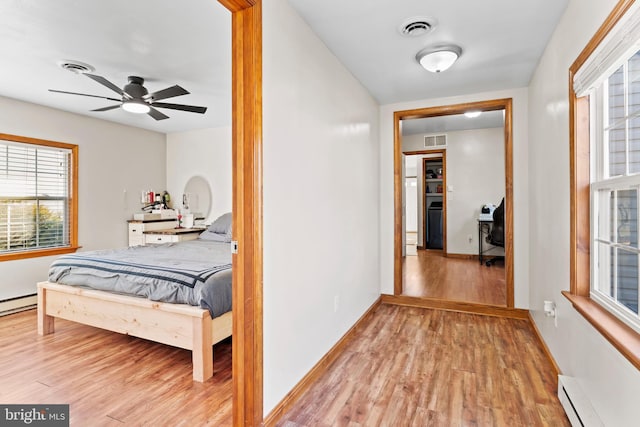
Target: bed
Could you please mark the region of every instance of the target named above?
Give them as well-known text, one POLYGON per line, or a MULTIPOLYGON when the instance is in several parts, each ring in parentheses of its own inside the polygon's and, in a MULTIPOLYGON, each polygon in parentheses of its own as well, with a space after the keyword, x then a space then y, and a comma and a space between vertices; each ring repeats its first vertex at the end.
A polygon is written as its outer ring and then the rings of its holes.
POLYGON ((227 230, 220 234, 214 224, 196 240, 152 246, 135 247, 124 249, 83 252, 62 256, 51 264, 48 280, 38 284, 38 334, 43 335, 54 333, 54 318, 60 318, 187 349, 192 351, 193 380, 203 382, 213 375, 213 344, 232 335, 231 286, 230 216, 227 230))

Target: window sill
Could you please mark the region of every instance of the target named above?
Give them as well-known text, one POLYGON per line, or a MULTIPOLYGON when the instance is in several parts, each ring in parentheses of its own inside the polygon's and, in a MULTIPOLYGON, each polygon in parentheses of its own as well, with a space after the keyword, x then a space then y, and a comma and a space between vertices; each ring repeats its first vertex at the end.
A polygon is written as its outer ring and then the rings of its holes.
POLYGON ((575 309, 588 321, 626 358, 640 371, 640 334, 628 326, 591 299, 587 297, 574 295, 566 291, 561 292, 572 304, 575 309))
POLYGON ((0 262, 14 260, 31 258, 40 257, 60 255, 70 253, 76 252, 81 246, 71 246, 69 247, 62 247, 45 249, 24 251, 0 254, 0 262))

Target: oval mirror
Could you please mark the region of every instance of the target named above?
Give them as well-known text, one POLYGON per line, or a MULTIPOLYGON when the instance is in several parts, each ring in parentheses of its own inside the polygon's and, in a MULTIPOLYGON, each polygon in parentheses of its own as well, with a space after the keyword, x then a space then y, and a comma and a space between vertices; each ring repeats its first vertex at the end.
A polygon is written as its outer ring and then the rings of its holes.
POLYGON ((211 189, 207 180, 201 176, 193 176, 188 180, 184 190, 182 203, 185 208, 188 207, 190 211, 198 217, 208 217, 211 207, 211 202, 212 198, 211 189))

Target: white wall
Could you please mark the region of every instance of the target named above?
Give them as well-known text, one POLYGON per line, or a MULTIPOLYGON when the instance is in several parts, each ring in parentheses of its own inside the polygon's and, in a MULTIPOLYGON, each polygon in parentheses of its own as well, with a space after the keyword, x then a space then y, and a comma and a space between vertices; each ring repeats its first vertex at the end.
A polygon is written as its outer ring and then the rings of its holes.
POLYGON ((263 64, 264 216, 264 409, 266 415, 346 332, 379 297, 378 188, 378 105, 328 50, 285 0, 268 0, 263 3, 263 64), (339 305, 334 313, 335 297, 339 305))
POLYGON ((232 188, 231 127, 222 127, 167 134, 167 181, 166 188, 172 198, 172 207, 177 208, 181 207, 182 197, 186 184, 191 177, 200 176, 207 180, 211 188, 211 210, 205 221, 209 224, 222 214, 231 211, 232 199, 232 188))
MULTIPOLYGON (((477 219, 482 205, 488 203, 499 204, 505 192, 504 128, 495 128, 447 132, 446 165, 447 190, 452 189, 446 193, 447 199, 447 252, 453 254, 478 254, 478 226, 477 219)), ((402 142, 402 151, 413 151, 424 150, 424 134, 404 136, 402 142)))
POLYGON ((437 106, 506 98, 513 98, 513 149, 514 189, 513 193, 514 213, 514 280, 515 306, 519 308, 529 308, 529 204, 528 191, 529 183, 528 160, 528 88, 517 88, 508 90, 496 91, 445 98, 422 100, 402 103, 381 105, 380 112, 380 230, 381 260, 380 264, 381 292, 385 294, 393 294, 393 277, 394 258, 393 254, 394 232, 393 145, 393 112, 398 111, 437 106))
MULTIPOLYGON (((78 237, 83 250, 122 247, 127 245, 128 230, 126 221, 131 218, 133 212, 139 210, 140 191, 151 188, 159 189, 165 186, 165 135, 157 133, 6 98, 0 96, 0 131, 4 133, 76 144, 79 146, 79 188, 78 237)), ((36 282, 46 280, 48 267, 53 257, 0 262, 0 300, 36 293, 36 282)))
POLYGON ((640 395, 640 373, 589 324, 572 307, 559 292, 569 289, 570 256, 569 145, 568 88, 568 68, 616 4, 616 0, 571 0, 535 72, 530 85, 529 112, 529 168, 531 176, 529 202, 531 214, 530 252, 531 256, 530 277, 530 298, 532 314, 546 342, 564 374, 577 377, 605 425, 612 426, 626 426, 637 425, 640 418, 640 407, 637 402, 640 395), (558 327, 554 326, 553 320, 544 316, 542 309, 544 300, 553 300, 557 303, 558 327))

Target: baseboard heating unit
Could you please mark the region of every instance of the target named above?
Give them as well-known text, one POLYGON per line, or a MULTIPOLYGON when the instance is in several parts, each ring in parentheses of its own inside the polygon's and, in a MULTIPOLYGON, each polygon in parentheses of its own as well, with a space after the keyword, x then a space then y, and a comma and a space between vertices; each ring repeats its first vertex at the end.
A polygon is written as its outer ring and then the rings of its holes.
POLYGON ((3 300, 0 301, 0 316, 11 314, 21 311, 35 308, 37 305, 37 296, 35 294, 3 300))
POLYGON ((604 425, 593 408, 589 400, 582 390, 579 384, 575 378, 568 376, 558 375, 558 397, 573 427, 596 427, 604 425))

